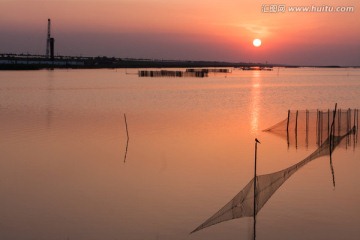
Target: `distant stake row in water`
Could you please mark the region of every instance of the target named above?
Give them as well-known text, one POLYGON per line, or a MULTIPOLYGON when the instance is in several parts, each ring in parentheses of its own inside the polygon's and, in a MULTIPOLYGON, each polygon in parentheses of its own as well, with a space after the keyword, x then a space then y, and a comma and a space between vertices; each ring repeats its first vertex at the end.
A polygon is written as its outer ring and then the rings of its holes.
POLYGON ((170 70, 139 70, 138 72, 138 76, 141 77, 194 77, 199 78, 208 77, 208 73, 231 73, 230 69, 219 69, 215 68, 217 69, 186 69, 186 71, 170 70))

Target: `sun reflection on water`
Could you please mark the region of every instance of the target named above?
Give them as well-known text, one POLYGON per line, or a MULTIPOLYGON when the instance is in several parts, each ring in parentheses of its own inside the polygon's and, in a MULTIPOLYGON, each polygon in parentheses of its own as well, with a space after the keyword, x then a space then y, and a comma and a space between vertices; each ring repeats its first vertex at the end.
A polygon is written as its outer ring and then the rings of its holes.
POLYGON ((253 71, 251 81, 251 97, 250 104, 251 110, 250 108, 251 116, 251 132, 255 135, 257 135, 259 130, 259 116, 260 108, 261 88, 261 72, 259 71, 253 71))

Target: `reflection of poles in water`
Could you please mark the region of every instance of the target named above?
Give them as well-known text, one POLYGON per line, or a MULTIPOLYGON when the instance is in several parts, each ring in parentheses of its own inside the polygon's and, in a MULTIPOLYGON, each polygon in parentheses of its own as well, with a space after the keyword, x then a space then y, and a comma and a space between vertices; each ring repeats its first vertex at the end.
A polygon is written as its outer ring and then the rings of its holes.
POLYGON ((308 148, 308 141, 309 127, 309 112, 310 111, 306 110, 306 139, 305 137, 306 144, 306 148, 308 148))
POLYGON ((254 215, 253 218, 254 223, 253 228, 254 228, 253 231, 253 240, 256 240, 256 215, 254 215))
POLYGON ((124 162, 125 164, 126 160, 128 148, 129 139, 127 139, 126 148, 124 158, 124 162))
POLYGON ((255 240, 256 238, 256 210, 257 194, 256 190, 257 180, 257 147, 257 143, 260 143, 258 139, 256 137, 255 140, 255 155, 254 172, 254 207, 253 211, 254 225, 254 232, 253 239, 255 240))
POLYGON ((126 125, 127 140, 125 154, 124 159, 124 163, 126 162, 127 152, 128 150, 129 136, 127 123, 126 116, 124 113, 125 127, 126 125))
POLYGON ((354 150, 355 148, 356 143, 357 145, 358 131, 358 126, 359 128, 358 121, 358 109, 355 109, 354 112, 354 123, 356 134, 354 134, 354 150))
POLYGON ((46 123, 47 129, 51 129, 54 116, 53 96, 54 90, 54 86, 53 71, 48 71, 47 74, 47 79, 48 85, 46 90, 47 90, 46 109, 46 123))
POLYGON ((332 155, 330 153, 330 167, 332 175, 333 184, 334 190, 335 188, 335 175, 333 165, 332 159, 332 155))
POLYGON ((126 127, 127 139, 129 139, 128 127, 127 124, 126 115, 124 114, 125 125, 126 127))
POLYGON ((322 142, 323 127, 323 112, 321 111, 319 111, 319 121, 320 119, 319 124, 319 133, 320 145, 321 145, 323 141, 322 142))

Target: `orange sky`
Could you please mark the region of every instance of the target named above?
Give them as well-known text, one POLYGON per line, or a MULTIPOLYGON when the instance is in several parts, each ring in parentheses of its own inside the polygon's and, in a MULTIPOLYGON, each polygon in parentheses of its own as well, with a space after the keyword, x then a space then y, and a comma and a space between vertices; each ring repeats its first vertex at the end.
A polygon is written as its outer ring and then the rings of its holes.
POLYGON ((25 52, 41 54, 45 53, 46 28, 47 18, 52 18, 52 33, 56 40, 56 53, 66 55, 103 56, 167 59, 219 60, 230 61, 286 63, 290 64, 345 65, 360 65, 360 4, 354 0, 314 0, 310 1, 284 0, 276 3, 286 5, 286 11, 282 13, 262 13, 262 5, 274 3, 267 0, 196 0, 65 0, 61 1, 55 0, 0 0, 2 12, 0 16, 0 52, 25 52), (292 13, 287 10, 288 6, 355 6, 353 13, 292 13), (255 38, 262 38, 263 45, 259 48, 254 48, 251 41, 255 38))

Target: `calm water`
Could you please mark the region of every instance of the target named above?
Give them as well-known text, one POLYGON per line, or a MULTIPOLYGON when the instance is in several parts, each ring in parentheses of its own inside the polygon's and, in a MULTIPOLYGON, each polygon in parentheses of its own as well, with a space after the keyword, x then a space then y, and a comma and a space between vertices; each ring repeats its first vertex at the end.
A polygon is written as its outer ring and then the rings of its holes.
MULTIPOLYGON (((258 174, 272 173, 293 165, 308 156, 317 147, 301 148, 288 147, 285 140, 262 130, 286 118, 288 109, 332 109, 336 101, 339 108, 360 108, 360 69, 277 69, 273 71, 234 71, 230 74, 213 74, 206 78, 138 78, 135 70, 73 70, 0 72, 0 194, 0 239, 74 239, 78 240, 117 239, 137 240, 148 239, 230 239, 251 239, 253 232, 252 218, 241 218, 218 224, 190 235, 189 233, 234 197, 253 178, 254 137, 262 142, 258 149, 258 174), (123 113, 126 113, 130 139, 125 163, 126 135, 123 113)), ((291 177, 273 196, 257 215, 256 239, 360 239, 360 148, 347 148, 337 148, 332 156, 336 183, 334 188, 328 158, 324 157, 314 160, 291 177)))

